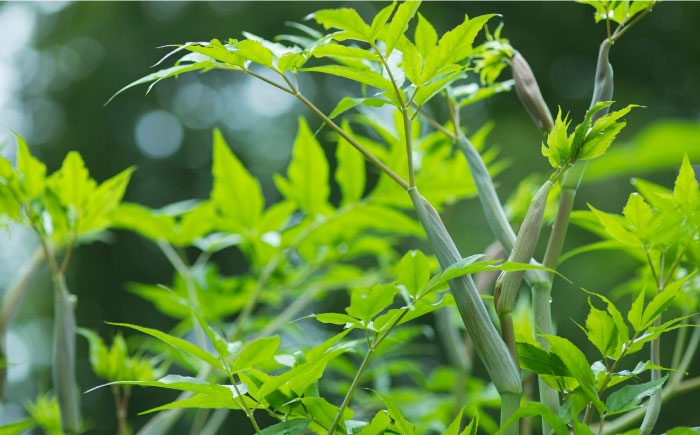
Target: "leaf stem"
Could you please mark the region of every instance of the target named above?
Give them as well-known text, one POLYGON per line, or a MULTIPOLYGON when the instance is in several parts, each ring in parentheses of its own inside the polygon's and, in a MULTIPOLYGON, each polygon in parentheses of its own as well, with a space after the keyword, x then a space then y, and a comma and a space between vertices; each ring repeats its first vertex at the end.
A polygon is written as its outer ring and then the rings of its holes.
POLYGON ((327 435, 332 435, 351 399, 367 366, 371 356, 374 350, 374 346, 369 346, 366 354, 346 394, 337 414, 331 424, 327 433, 327 435))

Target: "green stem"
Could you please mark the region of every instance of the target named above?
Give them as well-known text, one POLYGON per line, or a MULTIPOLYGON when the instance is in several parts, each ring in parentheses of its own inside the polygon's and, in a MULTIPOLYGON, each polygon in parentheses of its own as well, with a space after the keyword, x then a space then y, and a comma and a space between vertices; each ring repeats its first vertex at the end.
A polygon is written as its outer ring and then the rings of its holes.
POLYGON ((327 435, 332 435, 350 401, 367 366, 375 347, 370 346, 352 382, 336 415, 328 430, 327 435))
POLYGON ((54 275, 54 358, 52 370, 54 387, 56 391, 61 417, 62 429, 69 434, 77 434, 81 432, 79 394, 75 374, 75 331, 76 327, 73 302, 65 282, 65 277, 59 272, 54 275))
MULTIPOLYGON (((6 362, 6 348, 5 337, 11 321, 20 304, 32 278, 36 273, 44 258, 43 249, 37 249, 19 271, 15 280, 5 293, 0 311, 0 361, 6 362)), ((0 397, 2 397, 7 377, 6 363, 0 366, 0 397)))
MULTIPOLYGON (((503 394, 501 397, 501 417, 500 422, 502 428, 508 420, 517 412, 520 407, 521 398, 521 394, 503 394)), ((519 422, 515 422, 506 428, 502 430, 501 434, 506 435, 519 435, 519 422)))

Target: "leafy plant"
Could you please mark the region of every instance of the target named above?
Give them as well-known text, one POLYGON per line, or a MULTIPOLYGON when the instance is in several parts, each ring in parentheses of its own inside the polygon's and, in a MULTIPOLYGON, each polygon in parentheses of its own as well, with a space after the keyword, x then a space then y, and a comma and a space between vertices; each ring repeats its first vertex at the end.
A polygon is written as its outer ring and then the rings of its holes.
MULTIPOLYGON (((180 55, 173 65, 146 76, 116 92, 194 71, 222 70, 247 74, 299 99, 322 123, 315 133, 307 119, 300 117, 287 174, 275 174, 274 184, 282 200, 271 205, 262 194, 261 183, 230 149, 219 129, 213 132, 211 195, 154 209, 121 200, 131 169, 100 185, 90 179, 78 155, 71 152, 62 168, 49 178, 20 138, 17 167, 0 160, 0 202, 5 217, 30 226, 38 234, 57 283, 57 343, 73 355, 74 321, 63 277, 73 246, 110 227, 131 230, 157 245, 174 270, 171 284, 133 283, 129 289, 178 322, 169 332, 123 322, 109 324, 139 332, 137 341, 157 357, 128 356, 126 341, 118 334, 109 349, 96 333, 85 330, 93 371, 113 389, 121 433, 128 433, 127 406, 132 385, 180 392, 177 399, 142 412, 155 414, 138 433, 169 434, 186 409, 193 409, 192 433, 215 433, 230 410, 241 411, 256 434, 470 434, 478 432, 518 434, 524 420, 540 416, 542 433, 615 433, 643 416, 639 433, 650 434, 655 425, 663 399, 698 386, 697 378, 682 380, 700 340, 697 324, 698 212, 700 192, 689 158, 684 159, 673 190, 639 179, 621 216, 596 210, 573 211, 574 199, 589 161, 603 157, 625 126, 633 104, 613 111, 613 71, 609 59, 612 45, 655 6, 655 2, 593 1, 596 21, 605 20, 607 37, 601 44, 590 107, 572 130, 569 115, 552 117, 529 64, 498 27, 481 44, 473 42, 495 15, 470 17, 441 36, 418 10, 421 2, 389 3, 367 22, 353 8, 323 9, 307 16, 319 26, 291 23, 297 33, 270 41, 245 32, 244 38, 178 44, 159 62, 180 55), (593 363, 572 341, 555 333, 551 318, 551 292, 560 262, 598 249, 619 249, 640 263, 639 274, 630 281, 635 300, 627 311, 604 295, 587 290, 590 312, 580 327, 601 358, 593 363), (543 136, 541 151, 552 167, 550 174, 529 176, 504 206, 492 181, 508 164, 496 147, 486 147, 490 123, 467 136, 459 115, 462 108, 513 88, 543 136), (462 256, 438 213, 455 202, 477 196, 497 242, 491 254, 462 256), (327 115, 304 94, 297 76, 308 72, 351 82, 350 90, 327 115), (570 219, 606 240, 561 254, 570 219), (450 362, 429 373, 415 359, 439 339, 450 362), (241 273, 224 277, 213 258, 229 248, 241 254, 241 273), (679 330, 672 363, 663 367, 660 357, 660 335, 679 330), (346 306, 332 312, 308 313, 313 300, 335 296, 346 306), (553 221, 542 263, 534 259, 544 222, 553 221), (327 125, 335 142, 334 159, 329 160, 320 140, 327 125), (427 241, 433 252, 404 249, 409 238, 427 241), (486 380, 473 375, 474 350, 489 374, 486 380), (420 326, 430 314, 436 316, 437 337, 420 326), (391 388, 393 377, 409 377, 412 386, 391 388), (443 105, 449 119, 437 121, 432 108, 443 105), (303 335, 318 329, 323 337, 310 344, 303 335), (523 281, 532 291, 532 301, 518 294, 523 281), (497 81, 510 68, 514 80, 497 81), (538 402, 529 390, 537 381, 538 402), (56 264, 57 252, 65 252, 62 264, 56 264), (649 342, 650 358, 640 357, 649 342), (499 423, 488 410, 500 410, 499 423), (634 357, 634 367, 622 369, 634 357)), ((66 378, 54 378, 64 431, 79 432, 73 362, 67 359, 66 378)), ((621 171, 619 163, 601 171, 621 171)))

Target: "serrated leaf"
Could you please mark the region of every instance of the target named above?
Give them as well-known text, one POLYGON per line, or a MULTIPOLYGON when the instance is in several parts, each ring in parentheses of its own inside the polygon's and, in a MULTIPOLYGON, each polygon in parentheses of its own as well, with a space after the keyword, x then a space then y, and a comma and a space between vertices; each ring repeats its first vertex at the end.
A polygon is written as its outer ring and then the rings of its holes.
POLYGON ((22 176, 22 186, 29 199, 36 199, 44 193, 46 182, 46 166, 40 161, 30 154, 28 145, 21 136, 13 132, 16 138, 18 146, 17 155, 17 169, 22 176))
POLYGON ((273 55, 271 51, 260 43, 258 40, 247 39, 238 42, 235 46, 239 49, 236 53, 251 61, 267 67, 271 67, 273 62, 273 55))
POLYGON ((195 345, 187 341, 155 329, 147 328, 135 325, 122 323, 115 323, 107 322, 107 324, 134 329, 154 337, 163 342, 177 349, 195 357, 200 360, 222 371, 226 371, 221 362, 211 354, 195 345))
POLYGON ((380 107, 391 102, 383 99, 371 97, 363 98, 359 98, 345 97, 340 101, 338 103, 329 116, 331 120, 348 110, 360 104, 365 105, 371 107, 380 107))
POLYGON ((571 377, 573 376, 564 363, 556 354, 547 351, 538 346, 529 343, 521 342, 517 342, 517 350, 521 367, 537 374, 556 376, 566 376, 571 377))
POLYGON ((147 90, 146 94, 160 81, 170 77, 176 77, 181 74, 192 71, 201 70, 206 70, 210 69, 215 65, 211 60, 192 63, 184 63, 149 74, 125 86, 115 93, 104 105, 107 105, 117 96, 128 89, 138 85, 153 82, 147 90))
POLYGON ((402 67, 406 76, 413 84, 418 86, 424 84, 421 80, 422 64, 422 59, 416 47, 407 40, 402 47, 402 67))
POLYGON ((379 11, 375 16, 372 21, 370 28, 370 42, 374 42, 384 28, 389 18, 394 10, 396 5, 396 1, 392 1, 392 3, 379 11))
POLYGON ((416 13, 420 5, 421 1, 406 0, 399 5, 384 36, 384 40, 386 44, 386 57, 390 56, 394 48, 398 43, 401 37, 407 29, 410 21, 416 13))
POLYGON ((475 37, 485 24, 493 15, 484 15, 470 19, 466 16, 464 22, 442 36, 437 45, 429 54, 426 58, 421 78, 422 82, 426 82, 439 75, 441 70, 447 66, 458 62, 462 60, 472 52, 472 43, 475 37))
POLYGON ((272 359, 280 344, 280 339, 277 335, 272 337, 264 337, 251 342, 245 345, 233 362, 231 369, 232 373, 234 373, 248 369, 254 366, 272 359))
MULTIPOLYGON (((365 189, 366 176, 365 169, 365 161, 362 155, 348 142, 341 136, 339 136, 336 152, 337 168, 335 174, 335 178, 341 190, 342 194, 341 205, 353 204, 361 199, 365 189)), ((342 127, 345 132, 350 131, 350 127, 348 122, 344 120, 342 127)))
POLYGON ((386 411, 380 410, 373 418, 370 423, 365 426, 357 435, 382 435, 386 433, 386 429, 391 426, 391 420, 386 411))
POLYGON ((693 169, 688 158, 687 154, 684 154, 682 163, 674 185, 673 196, 675 202, 680 205, 687 214, 691 214, 700 204, 700 189, 693 169))
POLYGON ((595 345, 603 357, 613 357, 618 346, 618 331, 612 318, 607 312, 597 309, 591 304, 589 299, 590 311, 586 321, 586 331, 589 341, 595 345))
POLYGON ((423 252, 416 250, 411 250, 404 255, 399 263, 397 273, 397 279, 400 284, 403 284, 411 295, 415 296, 422 287, 429 281, 431 273, 431 269, 429 261, 423 252))
POLYGON ((520 418, 529 417, 541 416, 554 431, 557 435, 569 435, 569 430, 567 424, 558 416, 551 411, 546 405, 536 402, 529 402, 516 411, 508 420, 503 423, 498 431, 493 435, 497 435, 501 433, 512 424, 517 424, 520 418))
POLYGON ((354 9, 347 8, 329 9, 320 10, 308 16, 313 18, 327 29, 332 28, 336 28, 347 32, 349 38, 363 41, 367 41, 370 36, 370 28, 362 19, 354 9))
POLYGON ((261 431, 261 435, 293 435, 297 434, 301 432, 308 427, 312 420, 306 419, 296 419, 294 420, 284 421, 271 426, 269 426, 261 431))
POLYGON ((554 125, 554 126, 548 134, 546 140, 546 147, 544 142, 542 145, 542 154, 547 157, 551 166, 555 168, 559 167, 562 161, 569 159, 571 155, 571 144, 568 135, 568 127, 570 123, 567 116, 562 119, 562 114, 560 107, 554 125))
POLYGON ((216 128, 213 133, 213 162, 212 166, 213 182, 211 197, 216 207, 224 213, 227 219, 234 221, 236 225, 243 229, 254 228, 260 219, 261 214, 264 207, 264 199, 260 185, 257 179, 253 177, 231 151, 220 131, 216 128))
POLYGON ((598 410, 602 412, 604 409, 604 404, 600 401, 594 388, 595 384, 595 376, 583 352, 576 346, 568 340, 562 337, 547 335, 543 335, 551 347, 551 352, 559 357, 574 378, 578 380, 583 390, 598 410))
POLYGON ((352 291, 350 305, 345 310, 349 315, 363 321, 364 325, 368 325, 370 320, 387 307, 392 304, 394 297, 398 290, 395 286, 389 285, 376 285, 369 289, 356 289, 352 291))
POLYGON ((421 56, 425 59, 437 43, 438 39, 437 33, 429 21, 422 16, 422 14, 418 13, 418 21, 414 35, 414 42, 417 49, 421 56))
POLYGON ((329 182, 329 168, 325 154, 321 146, 314 136, 305 119, 300 117, 291 162, 287 170, 288 181, 278 175, 275 179, 278 188, 285 197, 296 202, 300 208, 311 214, 324 214, 329 210, 328 198, 330 193, 329 182))
POLYGON ((324 66, 307 68, 302 68, 301 71, 318 72, 343 77, 348 79, 384 90, 393 92, 393 87, 390 81, 373 71, 362 70, 348 66, 336 65, 328 65, 324 66))
MULTIPOLYGON (((199 393, 231 399, 236 396, 235 391, 232 386, 212 384, 202 379, 192 377, 176 375, 168 375, 155 381, 119 381, 107 383, 91 389, 85 393, 88 393, 102 387, 114 385, 130 385, 146 387, 155 387, 180 391, 186 391, 199 393)), ((248 391, 245 385, 238 385, 237 388, 243 394, 248 391)))
POLYGON ((389 416, 393 419, 396 426, 403 435, 415 435, 415 425, 407 421, 404 415, 401 411, 399 407, 388 397, 379 392, 375 391, 382 399, 387 407, 389 416))
POLYGON ((628 201, 623 210, 623 214, 629 227, 636 232, 637 237, 643 240, 645 240, 649 232, 652 219, 652 212, 651 207, 647 204, 639 193, 633 193, 629 196, 628 201))
POLYGON ((641 248, 641 242, 638 237, 629 231, 625 226, 621 217, 600 211, 589 205, 589 207, 592 211, 605 230, 611 237, 619 242, 632 247, 637 248, 641 248))
POLYGON ((606 401, 606 415, 614 415, 630 411, 635 409, 641 407, 641 402, 644 398, 649 397, 656 393, 661 388, 668 377, 668 374, 660 379, 637 385, 626 385, 611 394, 606 401))
POLYGON ((661 292, 657 293, 644 310, 641 320, 642 330, 649 326, 672 304, 675 297, 679 294, 684 283, 695 274, 691 274, 681 279, 673 282, 665 287, 661 292))
POLYGON ((313 51, 313 55, 318 58, 327 57, 331 57, 354 60, 361 59, 379 62, 381 59, 377 54, 364 49, 336 44, 331 43, 317 47, 313 51))
MULTIPOLYGON (((175 401, 167 404, 138 413, 142 415, 169 409, 190 408, 215 409, 225 408, 230 409, 240 409, 238 400, 234 401, 229 397, 199 393, 188 399, 175 401)), ((254 409, 259 405, 248 396, 242 395, 239 400, 243 400, 249 409, 254 409)))
POLYGON ((636 332, 639 332, 643 330, 642 320, 642 316, 644 304, 645 293, 645 289, 640 290, 638 295, 633 302, 627 317, 630 323, 633 327, 636 332))

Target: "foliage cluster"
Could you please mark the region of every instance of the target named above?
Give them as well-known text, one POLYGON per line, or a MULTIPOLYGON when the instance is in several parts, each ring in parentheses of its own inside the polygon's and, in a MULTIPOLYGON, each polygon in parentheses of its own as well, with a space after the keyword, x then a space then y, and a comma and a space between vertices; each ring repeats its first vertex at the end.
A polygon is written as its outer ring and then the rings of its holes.
MULTIPOLYGON (((622 129, 634 104, 611 112, 613 71, 608 58, 612 44, 655 7, 655 2, 591 1, 597 21, 606 21, 607 37, 601 44, 591 106, 571 132, 569 115, 552 117, 529 65, 508 40, 484 27, 495 15, 471 17, 441 36, 418 10, 420 1, 387 4, 368 22, 352 8, 320 10, 306 18, 321 26, 291 23, 295 32, 270 41, 244 32, 244 38, 179 44, 160 62, 180 54, 175 65, 147 75, 118 91, 195 71, 223 70, 248 74, 295 97, 323 122, 316 132, 300 117, 288 170, 273 180, 283 200, 266 204, 260 184, 228 146, 220 130, 213 131, 212 186, 209 198, 188 200, 157 209, 122 201, 132 168, 100 184, 91 179, 78 153, 69 153, 62 167, 50 176, 19 136, 16 164, 0 159, 0 208, 3 220, 33 229, 55 281, 54 399, 44 395, 28 406, 29 418, 1 430, 16 434, 38 425, 50 433, 79 433, 85 430, 75 375, 75 333, 89 340, 92 370, 113 390, 120 434, 130 433, 128 402, 134 386, 178 391, 178 399, 142 412, 155 415, 138 433, 170 433, 186 410, 192 410, 192 433, 216 433, 230 409, 243 413, 251 425, 243 430, 260 434, 423 434, 528 433, 534 423, 542 433, 618 433, 643 417, 642 426, 627 433, 651 434, 665 398, 699 386, 698 378, 683 380, 700 339, 697 324, 698 285, 694 273, 700 262, 700 189, 688 157, 684 157, 673 189, 638 179, 621 216, 603 212, 591 205, 589 211, 571 211, 587 162, 605 155, 622 129), (73 301, 64 278, 74 247, 97 239, 109 228, 133 231, 156 244, 174 269, 170 285, 132 284, 129 289, 178 323, 168 332, 122 322, 110 325, 141 333, 128 341, 118 334, 109 348, 96 333, 75 327, 73 301), (615 249, 639 262, 639 273, 629 279, 633 305, 626 310, 606 296, 588 290, 590 311, 580 328, 599 354, 594 361, 568 339, 557 335, 551 320, 551 290, 561 261, 599 249, 615 249), (486 145, 491 123, 468 133, 460 122, 460 109, 513 88, 543 135, 541 151, 553 168, 550 174, 526 178, 506 205, 500 201, 492 180, 509 164, 497 147, 486 145), (478 196, 501 253, 461 256, 438 213, 453 203, 478 196), (329 75, 351 81, 357 93, 344 97, 328 115, 306 98, 296 78, 301 72, 329 75), (561 254, 569 220, 604 240, 561 254), (245 272, 224 276, 213 258, 224 249, 240 252, 245 272), (313 301, 347 291, 348 305, 337 312, 307 313, 313 301), (449 362, 427 373, 417 360, 439 339, 449 362), (678 329, 672 362, 661 364, 660 336, 678 329), (533 259, 545 221, 553 224, 542 263, 533 259), (334 132, 335 152, 330 160, 317 137, 325 126, 334 132), (308 329, 328 332, 312 347, 300 346, 308 329), (440 123, 429 114, 434 103, 446 106, 449 119, 440 123), (407 240, 427 241, 433 252, 402 249, 407 240), (489 378, 475 377, 472 368, 476 357, 484 364, 489 378), (436 316, 437 331, 421 326, 427 316, 436 316), (517 296, 523 283, 532 290, 532 297, 517 296), (509 67, 514 80, 498 80, 509 67), (486 36, 481 44, 473 42, 483 28, 486 36), (538 395, 523 387, 537 383, 538 395)), ((692 429, 678 428, 667 433, 694 433, 692 429)))

